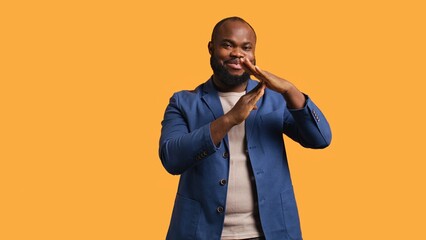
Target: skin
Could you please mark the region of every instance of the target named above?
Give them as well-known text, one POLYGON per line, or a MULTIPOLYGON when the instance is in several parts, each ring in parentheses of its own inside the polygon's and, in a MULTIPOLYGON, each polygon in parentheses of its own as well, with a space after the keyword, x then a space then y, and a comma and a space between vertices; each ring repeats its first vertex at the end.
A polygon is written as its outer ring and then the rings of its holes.
MULTIPOLYGON (((291 109, 298 109, 303 108, 305 101, 305 97, 292 83, 269 72, 265 71, 254 65, 255 59, 256 36, 250 26, 243 22, 228 20, 219 28, 215 37, 208 45, 209 53, 217 58, 230 74, 240 76, 246 71, 257 78, 260 82, 258 86, 240 98, 233 108, 229 112, 212 122, 210 126, 210 131, 214 144, 218 145, 232 127, 241 123, 248 117, 251 111, 257 109, 256 103, 263 95, 266 87, 282 94, 287 102, 287 107, 291 109)), ((213 75, 213 81, 219 91, 226 92, 244 92, 247 86, 247 81, 236 86, 230 86, 226 85, 226 80, 219 80, 217 75, 213 75)))

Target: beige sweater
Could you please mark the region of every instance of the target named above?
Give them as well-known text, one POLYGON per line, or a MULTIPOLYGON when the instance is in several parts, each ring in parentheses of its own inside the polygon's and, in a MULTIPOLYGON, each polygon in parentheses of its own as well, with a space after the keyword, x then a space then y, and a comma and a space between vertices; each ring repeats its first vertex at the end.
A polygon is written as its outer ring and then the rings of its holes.
MULTIPOLYGON (((222 233, 222 240, 241 239, 263 236, 258 215, 258 210, 255 192, 254 178, 251 169, 250 163, 247 157, 245 149, 245 122, 233 127, 227 134, 228 138, 230 155, 228 186, 224 225, 222 233)), ((219 96, 223 109, 224 113, 227 113, 245 93, 227 92, 226 93, 220 92, 219 96)))

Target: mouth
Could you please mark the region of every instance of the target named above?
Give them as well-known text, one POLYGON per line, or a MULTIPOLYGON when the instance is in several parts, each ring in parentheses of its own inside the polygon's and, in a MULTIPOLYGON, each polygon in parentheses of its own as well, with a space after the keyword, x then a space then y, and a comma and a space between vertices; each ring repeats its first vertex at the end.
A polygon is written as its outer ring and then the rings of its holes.
POLYGON ((225 61, 225 64, 232 70, 243 70, 243 68, 241 64, 240 59, 230 59, 232 60, 225 61))

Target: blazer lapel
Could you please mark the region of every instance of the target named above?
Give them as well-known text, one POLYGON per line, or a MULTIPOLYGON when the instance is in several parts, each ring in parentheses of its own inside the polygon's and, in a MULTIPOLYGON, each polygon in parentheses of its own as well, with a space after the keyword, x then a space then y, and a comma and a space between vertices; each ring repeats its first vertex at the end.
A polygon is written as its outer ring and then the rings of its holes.
POLYGON ((214 87, 212 82, 212 78, 204 84, 203 90, 203 94, 202 98, 203 100, 206 104, 213 114, 215 119, 219 118, 220 117, 224 114, 219 97, 217 91, 214 87))
MULTIPOLYGON (((212 79, 211 77, 204 85, 203 88, 203 94, 202 99, 208 107, 213 114, 214 118, 217 119, 223 115, 224 115, 223 109, 219 98, 218 93, 213 84, 212 79)), ((225 141, 227 147, 228 145, 228 139, 226 135, 224 139, 225 141)))

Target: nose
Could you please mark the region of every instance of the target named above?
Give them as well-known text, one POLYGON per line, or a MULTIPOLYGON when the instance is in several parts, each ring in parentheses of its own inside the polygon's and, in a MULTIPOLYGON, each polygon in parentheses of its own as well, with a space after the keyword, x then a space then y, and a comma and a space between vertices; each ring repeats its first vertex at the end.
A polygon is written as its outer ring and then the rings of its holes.
POLYGON ((233 48, 233 50, 232 50, 230 55, 232 56, 230 57, 239 58, 243 58, 245 56, 241 50, 240 48, 236 47, 237 48, 233 48))

